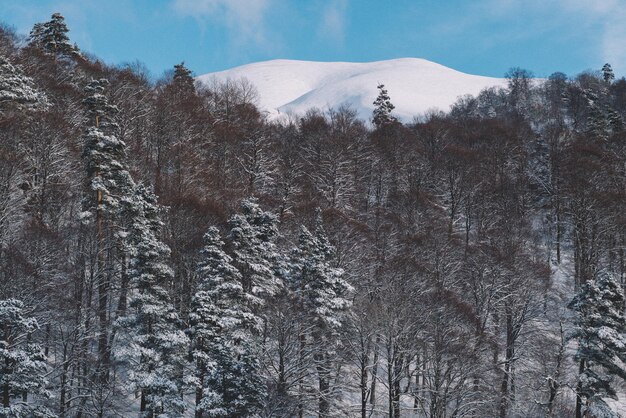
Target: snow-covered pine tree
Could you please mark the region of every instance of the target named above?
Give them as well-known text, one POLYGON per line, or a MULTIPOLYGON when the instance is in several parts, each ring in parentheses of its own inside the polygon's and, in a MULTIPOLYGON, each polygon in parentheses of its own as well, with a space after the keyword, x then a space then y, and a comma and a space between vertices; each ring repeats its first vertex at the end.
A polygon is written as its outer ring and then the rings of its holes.
POLYGON ((194 79, 193 79, 191 70, 184 66, 184 62, 182 62, 174 66, 174 70, 173 81, 174 85, 178 92, 186 95, 195 93, 194 79))
POLYGON ((386 126, 394 124, 398 120, 391 113, 395 107, 391 102, 391 100, 385 87, 382 83, 377 86, 379 93, 376 99, 373 103, 375 107, 373 114, 373 122, 377 129, 386 126))
POLYGON ((31 342, 29 337, 38 327, 37 320, 26 315, 24 303, 16 299, 0 300, 0 390, 2 401, 0 408, 0 417, 49 417, 53 416, 46 408, 28 400, 29 395, 34 395, 44 398, 50 396, 46 389, 47 382, 45 378, 47 367, 43 350, 40 346, 31 342))
POLYGON ((91 81, 85 88, 86 97, 83 101, 92 124, 86 131, 83 137, 84 146, 83 157, 86 161, 88 178, 88 188, 94 192, 93 199, 86 202, 91 210, 102 211, 110 216, 114 216, 120 209, 120 200, 124 197, 131 195, 134 185, 133 181, 126 167, 125 143, 116 137, 119 129, 114 119, 119 110, 116 106, 110 105, 104 91, 109 82, 105 79, 91 81))
POLYGON ((615 398, 616 394, 612 381, 614 376, 626 380, 626 320, 624 314, 624 293, 619 283, 609 274, 605 273, 596 281, 589 281, 582 286, 579 292, 568 305, 577 315, 575 322, 576 327, 570 338, 579 342, 575 357, 579 364, 579 381, 577 389, 576 417, 616 417, 602 398, 615 398))
POLYGON ((246 199, 241 204, 241 214, 236 214, 229 219, 230 232, 228 238, 233 251, 233 263, 242 275, 242 285, 249 304, 255 310, 259 310, 265 303, 269 299, 276 295, 283 285, 279 275, 281 264, 280 257, 275 245, 274 241, 278 234, 276 215, 263 211, 254 199, 246 199))
POLYGON ((584 96, 587 102, 587 106, 589 111, 589 115, 587 121, 587 132, 595 138, 605 141, 607 140, 611 127, 611 125, 606 114, 604 107, 605 107, 596 93, 588 89, 584 91, 584 96))
POLYGON ((612 67, 609 63, 605 63, 602 68, 602 73, 604 81, 608 84, 612 84, 615 79, 615 76, 612 67))
POLYGON ((338 341, 338 330, 342 325, 351 306, 350 297, 354 289, 343 277, 343 270, 333 265, 335 258, 335 249, 330 243, 323 227, 321 212, 318 208, 316 215, 314 233, 310 232, 305 226, 301 226, 298 246, 293 252, 290 263, 289 284, 301 305, 301 309, 304 314, 302 330, 308 330, 300 336, 302 343, 310 345, 309 349, 313 354, 314 365, 318 376, 318 416, 325 418, 330 416, 331 402, 331 389, 330 384, 335 354, 334 348, 338 341))
POLYGON ((28 42, 31 47, 36 47, 41 49, 43 48, 42 44, 42 40, 45 29, 44 23, 35 23, 32 28, 28 37, 28 42))
POLYGON ((129 275, 131 287, 128 315, 118 321, 119 332, 122 339, 117 355, 121 359, 126 360, 129 365, 129 377, 132 388, 139 392, 141 397, 140 409, 141 417, 152 418, 158 417, 162 418, 182 416, 185 406, 182 396, 186 363, 185 357, 188 344, 188 338, 181 329, 181 321, 171 301, 167 289, 173 279, 173 272, 166 262, 169 257, 170 250, 158 237, 162 224, 155 195, 143 185, 138 185, 130 203, 133 212, 128 233, 128 241, 131 252, 129 275))
POLYGON ((81 55, 78 48, 70 43, 67 34, 69 30, 65 22, 64 16, 59 13, 54 13, 49 22, 35 24, 30 33, 29 40, 30 45, 41 49, 46 52, 55 56, 76 57, 81 55))
POLYGON ((97 247, 95 276, 98 295, 98 379, 101 384, 107 380, 110 366, 110 337, 112 320, 109 313, 109 305, 111 298, 111 272, 113 268, 109 257, 104 256, 115 248, 123 248, 122 237, 118 234, 123 230, 125 205, 133 195, 134 183, 127 169, 125 147, 125 143, 117 138, 119 128, 114 119, 118 111, 117 107, 110 105, 103 91, 109 82, 105 79, 91 81, 85 88, 86 97, 83 102, 87 109, 87 114, 91 121, 83 136, 83 156, 87 172, 86 196, 83 200, 83 221, 94 220, 97 247))
POLYGON ((193 355, 195 362, 196 388, 196 418, 211 417, 253 417, 258 415, 264 398, 264 385, 260 375, 260 365, 252 350, 252 332, 259 329, 261 325, 259 318, 250 311, 241 282, 241 273, 231 264, 232 260, 223 250, 223 245, 218 229, 211 226, 203 238, 205 242, 198 267, 199 285, 192 301, 190 319, 193 342, 193 355))
POLYGON ((20 109, 27 107, 33 107, 39 104, 45 104, 46 98, 44 94, 38 91, 35 87, 32 79, 24 75, 20 68, 11 64, 6 58, 0 56, 0 113, 9 108, 20 109))
POLYGON ((343 279, 343 270, 334 266, 335 249, 330 243, 324 229, 321 214, 318 208, 316 216, 314 233, 312 233, 303 225, 300 229, 299 244, 292 256, 290 282, 292 288, 302 302, 306 311, 311 312, 318 328, 326 330, 334 330, 340 327, 351 304, 350 295, 353 290, 352 286, 343 279))

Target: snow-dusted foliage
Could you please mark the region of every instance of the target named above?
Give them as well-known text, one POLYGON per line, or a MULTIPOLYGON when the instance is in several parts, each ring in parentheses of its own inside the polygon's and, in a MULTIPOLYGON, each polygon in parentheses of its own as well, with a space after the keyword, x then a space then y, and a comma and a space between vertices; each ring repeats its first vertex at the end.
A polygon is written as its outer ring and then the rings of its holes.
POLYGON ((248 293, 248 300, 251 306, 258 307, 263 306, 266 300, 277 294, 282 285, 279 275, 279 257, 274 241, 278 233, 276 216, 270 213, 263 211, 254 200, 244 200, 241 205, 241 214, 237 214, 229 219, 230 232, 228 238, 233 250, 233 262, 235 266, 241 273, 244 292, 248 293))
POLYGON ((67 34, 69 30, 66 25, 64 16, 59 13, 53 13, 49 22, 35 24, 30 34, 29 39, 30 45, 41 49, 46 52, 55 56, 75 57, 80 56, 80 52, 77 46, 70 43, 67 34))
POLYGON ((321 213, 318 211, 313 234, 304 226, 300 227, 299 245, 294 251, 291 257, 289 278, 291 287, 294 292, 303 305, 305 311, 312 313, 319 327, 325 329, 336 329, 340 327, 347 311, 351 305, 351 295, 354 289, 343 277, 343 270, 334 266, 335 258, 335 248, 331 245, 323 228, 321 213))
POLYGON ((178 93, 185 94, 191 94, 195 93, 194 79, 193 79, 191 70, 186 67, 183 61, 182 63, 175 65, 174 68, 173 83, 178 93))
POLYGON ((580 370, 579 383, 577 389, 579 396, 583 399, 585 407, 589 409, 589 416, 597 417, 614 416, 604 412, 598 415, 596 411, 611 411, 601 398, 606 397, 615 398, 616 393, 613 381, 615 376, 626 381, 626 318, 624 314, 624 305, 625 301, 622 286, 609 274, 604 274, 596 281, 589 281, 582 286, 580 291, 570 303, 570 308, 576 312, 576 327, 571 336, 579 344, 574 358, 580 362, 580 370))
POLYGON ((223 250, 219 232, 216 227, 210 227, 204 237, 204 245, 198 267, 199 286, 192 300, 190 318, 193 349, 196 371, 196 417, 253 417, 258 415, 264 398, 264 391, 259 362, 253 352, 253 331, 260 331, 261 325, 259 318, 251 312, 241 282, 242 277, 238 270, 231 264, 232 260, 223 250))
POLYGON ((350 299, 354 290, 343 277, 343 270, 335 266, 336 260, 336 250, 330 243, 323 227, 321 211, 317 209, 313 234, 304 226, 300 226, 299 244, 290 257, 288 280, 301 316, 299 325, 300 333, 299 361, 301 367, 308 367, 317 373, 317 384, 309 383, 309 389, 301 389, 305 385, 300 385, 298 397, 303 397, 303 390, 315 393, 317 408, 320 417, 330 417, 331 406, 335 400, 332 395, 333 367, 336 359, 339 342, 338 332, 347 317, 348 311, 352 304, 350 299))
POLYGON ((46 408, 26 398, 36 396, 43 398, 49 397, 49 393, 46 389, 47 381, 45 377, 47 370, 46 360, 41 346, 30 341, 29 335, 38 329, 38 323, 34 318, 27 316, 25 304, 17 299, 0 300, 0 395, 2 399, 0 406, 0 416, 9 418, 32 417, 49 417, 54 416, 46 408))
POLYGON ((0 112, 13 107, 17 109, 24 107, 33 107, 45 104, 46 100, 46 96, 35 88, 34 83, 32 79, 24 75, 20 68, 12 64, 4 57, 0 56, 0 112))
POLYGON ((2 100, 0 118, 0 302, 0 372, 2 415, 28 417, 51 413, 63 417, 331 418, 362 417, 571 417, 624 415, 624 336, 622 287, 626 279, 625 227, 626 141, 626 81, 608 70, 571 77, 559 73, 539 82, 520 69, 510 72, 509 88, 491 88, 474 97, 463 97, 450 112, 421 113, 432 106, 446 109, 456 96, 488 86, 505 86, 503 80, 467 76, 423 60, 407 59, 361 64, 272 62, 247 66, 220 75, 250 74, 261 89, 258 98, 251 83, 234 81, 203 88, 182 64, 155 83, 139 63, 111 67, 92 57, 73 58, 60 15, 33 29, 33 44, 25 47, 7 26, 0 26, 2 100), (256 100, 270 109, 304 110, 311 104, 353 103, 356 107, 287 115, 285 123, 265 117, 256 100), (371 127, 372 103, 378 93, 381 126, 371 127), (56 24, 57 40, 43 41, 46 31, 56 24), (38 91, 54 106, 35 106, 38 91), (375 89, 383 80, 392 94, 395 110, 384 88, 375 89), (582 285, 571 312, 565 308, 582 285), (324 227, 314 212, 322 206, 324 227))
POLYGON ((158 238, 162 224, 155 195, 143 185, 138 185, 131 202, 134 211, 128 232, 128 237, 131 254, 129 274, 131 288, 128 315, 118 321, 118 325, 122 339, 117 356, 128 363, 130 375, 129 379, 132 389, 141 395, 141 411, 143 417, 180 417, 186 407, 182 399, 183 383, 186 365, 185 357, 188 338, 181 329, 181 321, 171 302, 167 289, 173 278, 173 271, 167 264, 170 252, 169 248, 158 238))
POLYGON ((372 120, 375 126, 379 128, 395 123, 398 120, 391 114, 395 107, 392 103, 388 93, 383 84, 377 86, 379 93, 376 99, 373 103, 375 107, 373 111, 373 116, 372 120))
POLYGON ((87 108, 87 112, 93 124, 86 131, 83 138, 83 156, 86 164, 88 179, 88 187, 94 192, 90 199, 86 199, 87 208, 104 212, 109 216, 113 216, 121 210, 120 201, 131 194, 134 183, 126 167, 126 160, 125 143, 116 137, 118 126, 113 119, 118 111, 117 107, 108 104, 108 100, 104 94, 104 89, 108 82, 105 78, 100 80, 93 80, 84 88, 87 95, 83 102, 87 108))

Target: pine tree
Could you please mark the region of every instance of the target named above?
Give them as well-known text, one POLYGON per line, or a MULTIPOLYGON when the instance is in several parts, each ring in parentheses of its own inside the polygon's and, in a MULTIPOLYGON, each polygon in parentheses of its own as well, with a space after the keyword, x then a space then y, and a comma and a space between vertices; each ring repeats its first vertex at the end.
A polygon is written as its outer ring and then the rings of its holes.
POLYGON ((47 371, 46 359, 42 348, 37 344, 30 342, 30 335, 39 328, 36 319, 26 316, 24 303, 15 299, 0 300, 0 390, 2 398, 2 403, 0 407, 0 417, 53 416, 46 408, 27 402, 27 396, 32 393, 45 398, 50 396, 46 389, 47 382, 44 377, 47 371))
POLYGON ((128 315, 117 322, 124 340, 117 356, 127 361, 130 366, 130 381, 133 388, 140 392, 141 396, 140 410, 143 417, 180 417, 186 407, 182 397, 186 350, 189 340, 181 330, 181 321, 171 301, 167 288, 173 280, 173 272, 166 262, 169 257, 170 249, 157 238, 162 227, 155 195, 143 185, 138 185, 130 204, 134 212, 128 232, 128 237, 131 254, 129 274, 132 288, 128 315))
POLYGON ((76 57, 80 56, 80 52, 76 46, 71 44, 67 35, 69 31, 65 22, 65 18, 59 13, 55 13, 51 16, 51 20, 43 24, 39 23, 35 24, 30 34, 29 40, 31 46, 39 48, 46 52, 55 56, 76 57))
POLYGON ((264 398, 263 384, 260 374, 260 364, 253 352, 253 331, 259 331, 261 324, 258 317, 251 312, 246 303, 246 295, 241 284, 241 275, 231 263, 232 259, 222 250, 223 245, 218 230, 212 226, 204 236, 205 243, 198 269, 200 284, 192 302, 192 310, 190 317, 193 340, 193 356, 196 363, 196 417, 253 417, 258 415, 264 398))
POLYGON ((83 102, 87 109, 87 113, 93 123, 86 131, 83 137, 84 148, 83 155, 87 166, 88 188, 95 192, 93 196, 94 200, 86 201, 87 207, 93 210, 102 211, 111 216, 119 212, 121 199, 132 194, 133 181, 126 167, 126 161, 125 143, 116 137, 120 127, 113 120, 119 111, 117 107, 110 105, 104 91, 109 82, 105 79, 91 81, 85 88, 87 96, 83 102))
POLYGON ((0 113, 4 110, 11 108, 17 109, 33 107, 37 105, 45 105, 46 101, 45 95, 37 90, 34 86, 33 80, 25 76, 19 67, 13 65, 6 59, 0 55, 0 113))
POLYGON ((244 291, 247 295, 248 303, 257 310, 259 309, 280 290, 283 281, 279 278, 280 260, 274 241, 278 233, 276 216, 268 212, 263 211, 253 199, 242 201, 241 208, 242 213, 235 215, 229 220, 230 232, 228 237, 233 250, 233 263, 242 275, 242 283, 244 291))
POLYGON ((343 270, 332 265, 335 258, 335 249, 330 243, 324 230, 321 212, 318 208, 313 234, 306 227, 301 226, 298 248, 292 253, 289 280, 292 290, 301 304, 301 308, 304 315, 302 328, 308 331, 300 336, 302 342, 310 344, 315 366, 318 376, 318 417, 327 418, 330 413, 331 388, 330 383, 335 353, 333 347, 338 343, 338 330, 342 325, 351 306, 350 298, 353 288, 343 278, 343 270))
POLYGON ((316 216, 314 233, 310 232, 305 226, 301 226, 298 248, 293 252, 291 265, 292 269, 291 280, 291 286, 304 305, 305 310, 312 313, 319 328, 327 330, 332 330, 340 327, 344 319, 344 315, 351 305, 349 297, 354 288, 343 279, 343 270, 332 265, 335 257, 335 248, 331 245, 323 228, 323 222, 319 209, 316 216))
POLYGON ((606 62, 602 68, 602 72, 604 81, 608 84, 612 84, 615 79, 615 76, 612 68, 610 64, 606 62))
POLYGON ((175 65, 174 68, 173 83, 176 88, 178 93, 185 95, 192 94, 196 92, 194 82, 191 71, 185 66, 183 61, 182 63, 175 65))
POLYGON ((83 101, 92 125, 88 127, 83 137, 83 156, 86 166, 87 175, 86 182, 86 196, 83 200, 83 222, 93 221, 97 241, 95 274, 98 294, 98 382, 103 383, 108 379, 111 349, 110 344, 111 320, 109 312, 112 285, 110 272, 113 268, 105 255, 112 252, 115 247, 124 248, 123 240, 119 233, 123 231, 126 202, 130 201, 135 186, 126 166, 125 143, 117 138, 119 128, 114 119, 118 111, 117 107, 110 105, 103 91, 109 82, 105 79, 91 81, 85 88, 87 96, 83 101))
POLYGON ((386 126, 391 125, 397 122, 397 120, 391 113, 395 107, 391 102, 389 95, 383 84, 379 84, 377 87, 379 91, 379 93, 376 99, 373 103, 375 107, 373 114, 373 122, 377 129, 386 126))
POLYGON ((44 34, 45 28, 44 23, 35 23, 33 27, 30 32, 28 39, 30 46, 39 48, 43 49, 42 41, 44 34))
POLYGON ((587 131, 594 137, 601 140, 607 140, 611 127, 610 122, 604 110, 604 106, 600 101, 598 95, 590 90, 584 90, 584 96, 586 100, 589 111, 587 131))
POLYGON ((574 358, 579 362, 579 382, 577 388, 577 417, 581 417, 587 411, 585 416, 614 416, 602 398, 607 397, 616 399, 616 394, 613 383, 613 376, 626 380, 626 320, 624 314, 624 294, 621 287, 611 275, 605 274, 596 281, 589 281, 582 286, 579 292, 568 306, 577 313, 576 328, 570 337, 578 342, 578 348, 574 358), (605 415, 599 415, 601 410, 605 415))

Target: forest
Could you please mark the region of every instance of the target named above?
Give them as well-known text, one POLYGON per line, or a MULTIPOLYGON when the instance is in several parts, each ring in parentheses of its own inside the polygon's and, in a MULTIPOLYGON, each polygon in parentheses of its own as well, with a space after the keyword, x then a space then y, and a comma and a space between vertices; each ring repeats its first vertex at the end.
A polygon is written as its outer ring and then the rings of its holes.
POLYGON ((359 120, 351 108, 315 109, 277 121, 258 109, 256 88, 245 80, 200 85, 183 62, 157 80, 138 62, 111 67, 73 44, 63 16, 55 12, 50 21, 35 24, 29 36, 18 35, 9 26, 0 26, 0 417, 282 418, 381 417, 477 418, 486 417, 618 417, 626 411, 626 327, 624 291, 626 279, 626 80, 616 78, 609 64, 571 77, 558 72, 543 80, 518 67, 507 72, 508 86, 459 98, 448 113, 433 111, 402 124, 393 115, 393 98, 381 84, 372 120, 359 120))

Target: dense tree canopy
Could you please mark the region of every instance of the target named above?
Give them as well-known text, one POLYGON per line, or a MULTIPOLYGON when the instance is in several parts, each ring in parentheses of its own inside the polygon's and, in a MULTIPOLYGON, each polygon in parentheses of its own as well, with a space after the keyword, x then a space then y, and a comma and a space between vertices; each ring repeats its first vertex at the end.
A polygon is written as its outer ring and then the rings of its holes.
POLYGON ((506 88, 493 88, 459 99, 448 113, 432 112, 403 124, 393 116, 393 102, 381 84, 372 121, 359 120, 352 109, 314 110, 277 122, 255 106, 256 90, 245 80, 199 85, 182 63, 153 83, 138 64, 111 68, 95 58, 80 56, 61 15, 54 14, 51 21, 35 25, 28 44, 0 26, 0 369, 1 415, 79 417, 375 417, 512 417, 611 416, 624 397, 624 287, 626 280, 626 79, 616 79, 610 66, 571 77, 558 73, 538 81, 525 69, 511 69, 506 88))

